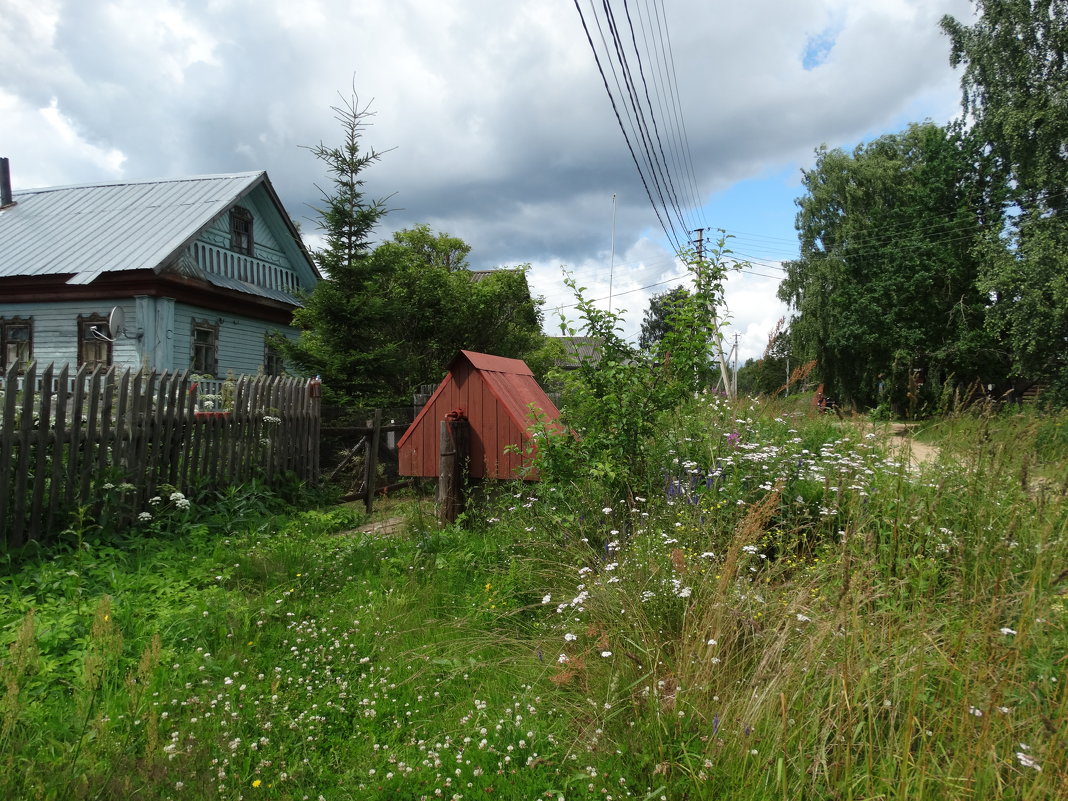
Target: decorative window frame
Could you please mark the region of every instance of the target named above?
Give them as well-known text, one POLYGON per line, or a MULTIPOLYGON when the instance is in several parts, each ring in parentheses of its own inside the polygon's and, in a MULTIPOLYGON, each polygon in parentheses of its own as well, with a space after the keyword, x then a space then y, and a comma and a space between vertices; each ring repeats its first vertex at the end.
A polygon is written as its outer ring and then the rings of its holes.
POLYGON ((90 329, 95 326, 102 333, 108 330, 108 316, 97 313, 77 315, 77 364, 79 368, 86 364, 109 367, 113 364, 113 342, 93 336, 90 329), (85 346, 87 343, 102 349, 105 355, 105 360, 95 359, 90 360, 86 358, 85 346))
POLYGON ((230 249, 237 253, 249 256, 254 256, 254 217, 249 210, 241 206, 235 206, 230 211, 230 234, 231 238, 230 249))
POLYGON ((9 355, 9 349, 13 343, 25 341, 26 345, 25 351, 18 360, 19 364, 17 370, 20 374, 24 372, 29 363, 33 361, 33 318, 17 316, 8 318, 0 316, 0 370, 5 371, 10 368, 9 355), (26 340, 12 339, 9 331, 16 328, 28 328, 28 336, 26 340))
POLYGON ((268 376, 280 376, 285 374, 285 368, 283 356, 276 348, 272 347, 270 340, 269 335, 265 335, 264 342, 264 355, 263 364, 264 374, 268 376))
POLYGON ((218 350, 220 334, 220 322, 193 318, 190 331, 190 369, 194 374, 218 376, 218 350), (210 342, 198 342, 197 335, 198 331, 210 333, 210 342), (203 357, 198 360, 198 356, 203 357))

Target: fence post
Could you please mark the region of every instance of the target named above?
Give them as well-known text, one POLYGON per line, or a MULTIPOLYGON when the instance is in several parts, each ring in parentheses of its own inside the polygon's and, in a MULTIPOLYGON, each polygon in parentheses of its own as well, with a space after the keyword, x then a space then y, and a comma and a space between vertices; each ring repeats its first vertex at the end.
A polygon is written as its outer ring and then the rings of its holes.
POLYGON ((469 455, 468 448, 468 436, 469 424, 466 418, 450 416, 440 423, 439 458, 439 477, 437 502, 439 523, 443 525, 453 523, 465 508, 465 488, 469 455))
POLYGON ((365 508, 368 513, 372 512, 373 500, 375 492, 375 483, 377 475, 377 463, 382 413, 381 409, 375 409, 372 431, 368 444, 366 463, 365 484, 366 491, 365 502, 365 508))

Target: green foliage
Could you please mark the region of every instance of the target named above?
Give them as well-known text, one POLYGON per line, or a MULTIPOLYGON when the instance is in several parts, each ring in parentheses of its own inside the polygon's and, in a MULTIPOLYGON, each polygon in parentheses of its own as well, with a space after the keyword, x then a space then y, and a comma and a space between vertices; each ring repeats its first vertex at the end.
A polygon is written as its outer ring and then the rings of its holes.
POLYGON ((689 289, 680 286, 652 296, 642 322, 639 338, 639 347, 644 350, 648 350, 652 348, 661 340, 672 325, 672 320, 680 305, 685 303, 689 295, 689 289))
POLYGON ((333 110, 343 133, 341 147, 319 145, 309 149, 325 165, 333 181, 329 191, 323 191, 323 205, 318 211, 327 244, 313 255, 324 277, 294 314, 294 324, 302 330, 298 341, 274 336, 272 344, 304 372, 322 377, 324 397, 335 405, 382 406, 405 404, 419 384, 438 382, 447 364, 461 348, 519 358, 541 346, 541 300, 531 298, 524 268, 497 271, 475 283, 466 263, 471 247, 459 239, 421 225, 395 233, 392 239, 371 250, 371 233, 386 210, 384 201, 364 199, 362 172, 381 157, 377 151, 362 152, 360 142, 369 112, 354 95, 333 110))
POLYGON ((384 200, 367 201, 364 196, 362 172, 381 157, 376 151, 362 152, 360 142, 370 111, 361 107, 355 92, 339 106, 332 108, 343 133, 341 146, 318 145, 309 149, 326 167, 332 182, 330 190, 321 190, 324 204, 317 209, 327 244, 312 255, 324 277, 294 314, 294 325, 303 330, 297 341, 278 336, 271 343, 303 372, 322 376, 325 394, 338 402, 376 392, 378 375, 389 371, 396 358, 392 344, 375 339, 376 327, 389 318, 387 301, 370 290, 381 269, 369 258, 370 236, 385 211, 384 200))
POLYGON ((790 389, 789 332, 782 329, 786 319, 782 318, 770 334, 764 354, 758 359, 749 359, 739 368, 736 380, 739 396, 773 395, 790 389))
POLYGON ((992 243, 983 273, 982 287, 996 297, 988 319, 990 330, 1007 342, 1015 375, 1047 384, 1046 403, 1068 407, 1068 194, 1068 101, 1064 87, 1068 56, 1068 5, 1062 0, 978 0, 979 19, 969 27, 948 16, 941 23, 952 43, 951 64, 962 67, 963 110, 973 124, 972 137, 992 156, 988 172, 1008 185, 1008 201, 1021 211, 1012 217, 1007 243, 992 243))
POLYGON ((391 244, 401 251, 403 258, 407 258, 416 264, 428 268, 441 268, 449 271, 468 270, 469 266, 467 260, 471 247, 460 239, 446 234, 434 234, 428 225, 424 224, 395 233, 391 244))
MULTIPOLYGON (((401 231, 372 250, 358 250, 345 250, 342 257, 353 260, 349 267, 321 282, 295 319, 305 330, 298 344, 279 343, 309 371, 322 375, 328 399, 343 405, 382 406, 405 404, 418 385, 439 382, 448 364, 462 348, 520 359, 542 345, 540 298, 532 298, 526 279, 527 266, 496 270, 474 281, 466 260, 471 246, 456 238, 421 225, 401 231)), ((336 248, 329 246, 328 260, 339 258, 336 248)), ((336 158, 336 151, 327 151, 327 157, 336 158)))
POLYGON ((936 407, 945 381, 957 389, 993 383, 998 392, 1034 381, 1043 385, 1043 402, 1050 406, 1068 405, 1068 158, 1068 111, 1063 82, 1068 55, 1068 5, 1062 0, 977 0, 978 19, 969 26, 947 15, 940 23, 951 42, 950 62, 962 68, 963 118, 948 130, 926 123, 857 148, 852 154, 821 149, 814 169, 805 173, 806 196, 797 201, 801 259, 789 263, 780 294, 797 312, 791 327, 791 349, 802 360, 814 359, 831 395, 863 406, 883 405, 898 416, 936 407))
MULTIPOLYGON (((619 315, 596 307, 571 277, 565 281, 576 295, 583 336, 600 343, 597 357, 581 361, 577 369, 565 377, 562 418, 565 428, 543 427, 538 436, 537 466, 550 480, 561 482, 593 479, 614 494, 644 492, 657 475, 649 463, 649 450, 664 415, 692 393, 710 385, 715 371, 712 354, 719 337, 717 309, 722 307, 723 283, 728 268, 726 242, 722 238, 707 260, 688 255, 687 259, 697 289, 675 297, 665 319, 664 331, 651 350, 638 350, 622 339, 619 315)), ((578 331, 561 322, 562 333, 574 337, 578 331)))
POLYGON ((1006 370, 1005 358, 983 325, 990 296, 979 286, 979 248, 1001 225, 999 198, 973 170, 981 156, 960 132, 925 123, 857 147, 852 154, 820 148, 815 168, 804 173, 805 196, 798 200, 799 259, 785 264, 787 275, 778 293, 797 313, 790 326, 790 347, 798 362, 815 359, 830 396, 864 406, 887 401, 899 414, 918 407, 920 384, 930 389, 951 377, 962 383, 1000 381, 1006 370))
POLYGON ((439 382, 447 366, 462 348, 521 360, 543 344, 541 298, 532 298, 526 278, 527 266, 492 271, 474 280, 464 258, 470 247, 455 237, 434 233, 425 225, 395 233, 393 239, 377 247, 371 257, 381 267, 380 278, 373 291, 389 299, 391 313, 377 333, 380 340, 394 343, 395 362, 393 374, 381 376, 384 389, 394 401, 405 402, 419 385, 439 382))
POLYGON ((940 23, 951 42, 950 63, 962 68, 963 111, 974 121, 975 133, 993 151, 995 169, 1015 183, 1014 193, 1027 212, 1044 207, 1058 214, 1068 211, 1068 162, 1063 151, 1068 140, 1068 103, 1064 91, 1064 78, 1068 65, 1068 5, 1062 0, 977 0, 978 21, 969 26, 947 15, 940 23))
POLYGON ((80 549, 43 554, 0 572, 0 796, 5 798, 286 799, 489 797, 793 799, 816 798, 1038 799, 1062 797, 1068 698, 1060 671, 1066 649, 1064 494, 1040 481, 1021 483, 1020 468, 1041 451, 1055 474, 1065 476, 1062 417, 997 414, 950 419, 943 441, 955 448, 937 465, 913 472, 886 456, 882 434, 778 403, 741 405, 704 392, 666 412, 645 457, 665 478, 646 495, 620 496, 603 483, 510 485, 468 512, 464 525, 438 528, 422 506, 385 510, 408 518, 407 531, 381 536, 354 530, 363 518, 347 509, 289 511, 284 517, 253 517, 254 492, 228 498, 249 513, 233 529, 209 533, 199 517, 170 538, 131 538, 119 548, 91 536, 80 549))
POLYGON ((1044 382, 1042 402, 1053 407, 1068 408, 1068 227, 1063 216, 1034 218, 1029 214, 1016 219, 1017 241, 1010 248, 991 246, 989 259, 983 269, 980 285, 996 299, 987 316, 987 328, 1008 346, 1014 374, 1028 380, 1044 382))

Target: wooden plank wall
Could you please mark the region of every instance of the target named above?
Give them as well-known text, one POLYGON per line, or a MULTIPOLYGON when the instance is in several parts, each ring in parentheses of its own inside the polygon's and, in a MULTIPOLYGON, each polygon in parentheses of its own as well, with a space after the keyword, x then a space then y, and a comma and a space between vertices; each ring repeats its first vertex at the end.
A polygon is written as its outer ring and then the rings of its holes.
POLYGON ((256 477, 270 480, 291 472, 307 483, 318 479, 320 409, 317 382, 283 377, 239 377, 231 409, 206 413, 197 411, 196 388, 187 371, 155 373, 116 368, 81 368, 71 377, 69 367, 39 369, 34 362, 19 376, 14 365, 0 376, 0 547, 20 547, 30 540, 47 540, 66 524, 68 514, 80 506, 97 507, 105 483, 134 485, 125 497, 131 510, 147 510, 147 502, 164 483, 185 492, 209 482, 214 487, 236 484, 256 477))

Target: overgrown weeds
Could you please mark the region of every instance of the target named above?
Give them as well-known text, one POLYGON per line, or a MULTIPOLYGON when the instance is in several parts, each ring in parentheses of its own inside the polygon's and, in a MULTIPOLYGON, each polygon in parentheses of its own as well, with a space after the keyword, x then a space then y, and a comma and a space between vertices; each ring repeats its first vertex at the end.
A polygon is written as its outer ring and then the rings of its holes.
POLYGON ((361 516, 346 509, 278 513, 273 501, 233 494, 233 508, 198 512, 160 538, 85 536, 81 544, 9 565, 0 585, 3 695, 0 706, 0 796, 15 798, 732 798, 1045 799, 1065 795, 1068 697, 1065 687, 1068 511, 1063 496, 1020 485, 1018 448, 1002 447, 1001 418, 988 421, 982 454, 961 460, 947 447, 939 463, 917 470, 890 458, 877 435, 781 406, 756 407, 702 394, 664 415, 659 435, 646 445, 647 479, 617 493, 589 478, 518 484, 471 509, 461 525, 439 529, 422 506, 413 504, 406 533, 379 537, 354 530, 361 516))

